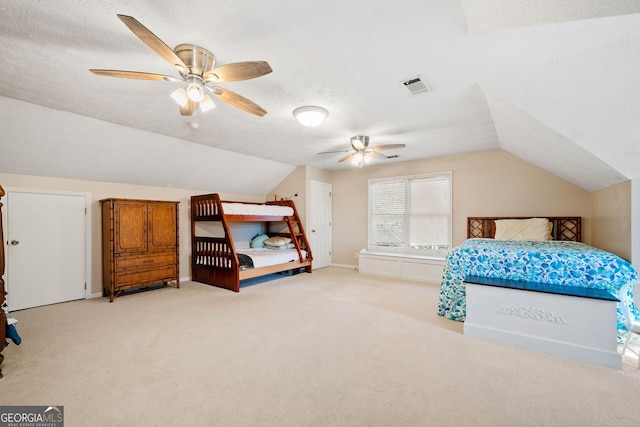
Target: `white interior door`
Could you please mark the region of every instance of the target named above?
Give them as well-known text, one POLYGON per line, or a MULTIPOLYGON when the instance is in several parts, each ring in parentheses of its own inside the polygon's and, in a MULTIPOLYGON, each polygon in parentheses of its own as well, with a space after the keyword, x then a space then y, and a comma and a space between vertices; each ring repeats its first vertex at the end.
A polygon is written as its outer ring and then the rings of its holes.
POLYGON ((332 242, 332 204, 331 193, 332 189, 331 184, 313 181, 310 181, 309 226, 306 231, 309 238, 309 243, 311 247, 313 256, 313 269, 326 267, 330 265, 332 260, 331 256, 332 242))
POLYGON ((10 311, 85 298, 85 197, 77 195, 51 194, 32 192, 17 192, 7 191, 7 231, 5 235, 7 252, 7 263, 6 280, 8 305, 10 311))

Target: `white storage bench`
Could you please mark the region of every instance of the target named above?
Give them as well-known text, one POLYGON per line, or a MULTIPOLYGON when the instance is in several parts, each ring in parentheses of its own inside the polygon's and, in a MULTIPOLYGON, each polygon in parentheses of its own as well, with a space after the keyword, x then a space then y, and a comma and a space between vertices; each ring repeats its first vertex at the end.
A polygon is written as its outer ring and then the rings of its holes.
POLYGON ((491 341, 560 356, 617 369, 621 369, 621 357, 617 350, 617 329, 616 310, 618 299, 603 289, 585 288, 534 283, 519 281, 470 276, 465 278, 466 292, 466 319, 464 325, 464 334, 491 341))
POLYGON ((441 282, 445 260, 444 258, 399 254, 392 254, 381 252, 371 251, 364 249, 359 252, 359 273, 373 275, 397 278, 408 280, 418 281, 441 282))

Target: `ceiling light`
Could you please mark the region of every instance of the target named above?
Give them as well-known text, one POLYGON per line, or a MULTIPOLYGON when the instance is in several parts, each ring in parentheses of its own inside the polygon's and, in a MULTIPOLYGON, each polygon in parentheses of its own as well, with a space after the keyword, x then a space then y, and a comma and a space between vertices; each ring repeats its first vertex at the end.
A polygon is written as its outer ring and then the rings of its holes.
POLYGON ((170 97, 177 103, 182 107, 186 106, 188 102, 187 93, 184 88, 179 88, 175 90, 175 91, 171 93, 170 97))
POLYGON ((352 161, 354 165, 358 166, 359 167, 363 167, 366 162, 367 164, 369 160, 369 156, 363 151, 355 154, 352 161))
POLYGON ((204 90, 202 86, 197 82, 191 82, 187 87, 186 91, 188 98, 192 100, 193 101, 198 102, 202 100, 204 96, 204 90))
POLYGON ((211 97, 205 95, 201 101, 199 102, 199 106, 202 112, 205 112, 210 110, 216 107, 216 106, 211 97))
POLYGON ((293 114, 302 125, 309 127, 314 127, 320 125, 327 116, 329 112, 325 109, 320 107, 314 106, 303 106, 305 107, 300 107, 294 110, 293 114))

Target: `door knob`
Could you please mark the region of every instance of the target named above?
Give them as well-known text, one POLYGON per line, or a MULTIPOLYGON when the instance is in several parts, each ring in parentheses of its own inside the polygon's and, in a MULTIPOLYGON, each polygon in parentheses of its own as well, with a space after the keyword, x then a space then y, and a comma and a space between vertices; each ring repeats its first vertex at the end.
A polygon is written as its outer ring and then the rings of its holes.
POLYGON ((316 232, 316 230, 314 229, 310 230, 313 232, 316 232))
POLYGON ((20 242, 17 240, 11 240, 11 245, 18 245, 20 242))

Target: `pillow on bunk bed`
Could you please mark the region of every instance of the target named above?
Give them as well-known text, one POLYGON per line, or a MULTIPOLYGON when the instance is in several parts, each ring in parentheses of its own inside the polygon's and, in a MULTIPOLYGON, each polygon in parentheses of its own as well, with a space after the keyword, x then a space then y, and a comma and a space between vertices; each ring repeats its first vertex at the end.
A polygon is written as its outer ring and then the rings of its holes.
POLYGON ((275 246, 283 246, 291 242, 291 239, 286 237, 274 236, 264 240, 264 244, 266 245, 275 246))
POLYGON ((265 243, 265 242, 269 237, 268 235, 264 234, 258 234, 251 240, 250 245, 251 248, 260 248, 264 247, 265 243))
POLYGON ((527 240, 540 241, 551 240, 551 231, 550 222, 545 218, 530 218, 532 219, 514 220, 495 220, 496 229, 494 238, 497 240, 527 240))
POLYGON ((265 243, 264 248, 269 249, 281 250, 290 249, 294 249, 295 247, 296 246, 292 243, 287 243, 287 244, 279 246, 270 245, 266 244, 265 243))

